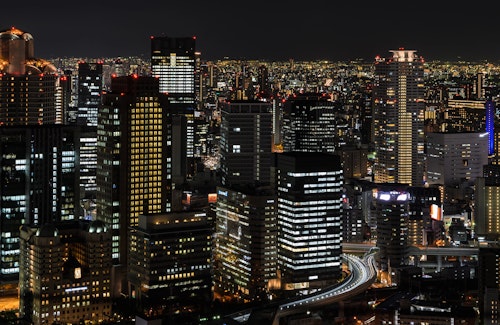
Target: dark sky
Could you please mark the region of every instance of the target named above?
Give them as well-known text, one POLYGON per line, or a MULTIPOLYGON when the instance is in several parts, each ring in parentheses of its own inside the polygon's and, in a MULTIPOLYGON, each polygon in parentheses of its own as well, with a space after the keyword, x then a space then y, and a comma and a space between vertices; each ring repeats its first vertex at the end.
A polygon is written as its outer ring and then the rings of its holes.
POLYGON ((299 60, 317 59, 344 60, 359 58, 371 60, 377 55, 387 56, 389 50, 401 47, 415 50, 427 60, 477 60, 500 61, 500 1, 482 0, 462 4, 456 1, 433 0, 407 1, 364 1, 308 0, 296 5, 297 1, 255 0, 190 0, 94 1, 49 0, 45 1, 26 0, 22 1, 3 1, 0 13, 0 27, 3 31, 13 26, 33 35, 35 42, 35 56, 43 58, 70 56, 94 58, 139 55, 150 57, 150 36, 197 37, 197 50, 202 53, 202 59, 212 60, 227 57, 238 59, 299 60))

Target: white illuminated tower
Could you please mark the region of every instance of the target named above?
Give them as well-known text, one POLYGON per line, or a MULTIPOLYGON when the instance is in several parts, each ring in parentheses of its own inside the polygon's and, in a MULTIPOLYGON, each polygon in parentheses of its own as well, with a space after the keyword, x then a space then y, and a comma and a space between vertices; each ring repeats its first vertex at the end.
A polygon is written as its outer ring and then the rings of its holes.
POLYGON ((177 130, 173 129, 173 150, 176 151, 176 145, 181 150, 181 154, 174 157, 173 163, 174 167, 173 170, 181 170, 183 175, 174 175, 174 181, 180 178, 190 179, 194 173, 194 117, 197 104, 196 100, 197 66, 197 58, 199 54, 195 51, 196 37, 177 37, 153 36, 151 39, 151 63, 152 75, 159 79, 159 87, 160 93, 168 94, 169 109, 173 116, 178 116, 185 120, 181 122, 182 128, 177 130), (180 165, 177 169, 174 165, 180 165))
POLYGON ((424 114, 425 104, 424 99, 423 60, 415 54, 415 50, 397 49, 399 50, 391 50, 392 57, 386 59, 377 57, 375 64, 375 73, 373 93, 373 138, 376 154, 374 169, 374 179, 376 183, 403 183, 415 186, 422 185, 424 180, 424 114))
POLYGON ((282 289, 289 290, 308 290, 314 288, 321 288, 329 284, 335 283, 341 277, 342 206, 342 195, 344 182, 341 162, 339 156, 326 153, 314 153, 291 152, 277 154, 276 167, 276 183, 278 195, 277 211, 278 233, 277 241, 278 245, 278 267, 281 274, 282 284, 282 289))

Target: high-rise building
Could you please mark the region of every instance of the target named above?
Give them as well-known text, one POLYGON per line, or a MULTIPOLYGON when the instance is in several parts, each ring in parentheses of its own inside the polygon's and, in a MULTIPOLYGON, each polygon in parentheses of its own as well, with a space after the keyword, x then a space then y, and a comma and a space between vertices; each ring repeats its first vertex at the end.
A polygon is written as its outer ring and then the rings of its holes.
POLYGON ((170 123, 165 94, 158 93, 158 79, 153 77, 131 75, 113 78, 111 84, 111 91, 103 95, 103 105, 99 112, 98 122, 97 207, 97 218, 103 221, 110 227, 112 234, 112 255, 115 263, 126 265, 128 248, 127 239, 127 231, 130 227, 137 226, 139 216, 145 214, 170 212, 172 195, 171 190, 171 150, 170 123))
POLYGON ((269 184, 271 175, 270 170, 272 163, 272 121, 271 104, 264 102, 252 100, 222 102, 221 115, 221 131, 220 146, 222 185, 227 186, 231 186, 231 184, 269 184))
POLYGON ((424 111, 425 107, 424 96, 424 78, 423 59, 417 56, 415 50, 397 49, 399 50, 391 50, 392 57, 386 59, 377 57, 375 63, 375 75, 372 95, 373 107, 373 140, 375 147, 374 182, 379 183, 403 183, 416 186, 423 184, 424 178, 424 111))
POLYGON ((186 164, 180 169, 185 171, 184 179, 190 179, 194 172, 194 115, 197 107, 196 94, 196 86, 198 82, 196 75, 198 70, 197 59, 198 54, 195 50, 196 41, 196 37, 179 37, 151 36, 151 65, 152 75, 159 79, 159 91, 168 95, 169 109, 172 115, 183 115, 186 119, 186 130, 178 134, 171 134, 175 142, 185 142, 185 152, 182 153, 184 160, 177 160, 178 156, 174 156, 171 164, 186 164))
POLYGON ((303 94, 295 94, 289 97, 283 105, 283 151, 288 152, 294 151, 307 152, 328 152, 333 153, 335 149, 345 143, 342 134, 342 126, 338 124, 337 109, 334 102, 326 94, 318 93, 305 93, 303 94))
POLYGON ((77 87, 78 93, 77 110, 77 124, 81 127, 80 156, 79 154, 80 168, 80 185, 82 198, 88 200, 95 200, 96 190, 97 143, 97 130, 98 110, 101 104, 103 85, 103 62, 95 62, 91 63, 82 61, 78 63, 78 74, 77 87))
POLYGON ((214 279, 215 291, 219 293, 227 292, 231 295, 237 296, 241 298, 253 300, 266 297, 269 289, 270 280, 276 278, 277 249, 276 242, 276 199, 275 192, 269 186, 257 187, 249 185, 246 186, 229 188, 223 187, 217 187, 217 199, 214 256, 214 279))
POLYGON ((185 313, 187 309, 193 312, 206 312, 212 297, 212 243, 213 229, 205 212, 197 211, 184 211, 176 213, 143 215, 139 216, 139 223, 129 229, 130 256, 127 275, 130 288, 131 297, 135 298, 146 314, 163 314, 185 313))
POLYGON ((488 137, 486 133, 475 132, 445 133, 429 132, 427 135, 426 153, 427 159, 427 182, 430 184, 439 184, 447 186, 456 186, 462 183, 472 185, 477 177, 483 176, 483 166, 488 165, 488 137))
POLYGON ((480 324, 498 324, 500 321, 500 315, 498 306, 500 302, 500 297, 498 288, 500 280, 500 247, 496 244, 491 243, 488 246, 479 248, 479 253, 478 258, 479 262, 478 269, 478 291, 479 312, 481 320, 480 324))
POLYGON ((379 184, 374 192, 377 223, 377 246, 380 250, 377 256, 380 271, 390 271, 391 267, 395 267, 408 264, 409 255, 408 234, 409 212, 410 194, 408 191, 408 186, 404 184, 389 183, 387 184, 379 184))
POLYGON ((75 181, 79 176, 77 156, 79 140, 76 129, 62 125, 63 89, 53 64, 46 60, 34 57, 34 40, 32 35, 15 28, 0 31, 0 205, 1 209, 0 228, 0 282, 17 282, 19 274, 19 227, 23 224, 42 225, 46 222, 75 218, 75 202, 80 194, 75 187, 75 181))
POLYGON ((486 131, 488 134, 488 155, 492 157, 495 153, 495 118, 496 110, 495 103, 490 97, 485 103, 485 109, 486 117, 485 115, 486 125, 486 131))
POLYGON ((48 61, 34 57, 34 40, 31 34, 12 27, 12 29, 0 31, 0 125, 26 125, 55 124, 57 120, 57 110, 56 101, 58 77, 54 65, 48 61))
POLYGON ((278 267, 282 281, 281 285, 284 290, 307 290, 315 288, 321 288, 338 280, 341 276, 342 208, 342 194, 344 182, 340 157, 334 154, 320 153, 287 152, 276 154, 276 184, 278 199, 277 204, 278 242, 278 267))
POLYGON ((477 177, 475 183, 474 212, 474 221, 475 227, 474 231, 479 235, 500 235, 500 165, 496 164, 488 164, 490 165, 485 165, 483 169, 484 173, 483 177, 477 177))
POLYGON ((20 315, 22 319, 29 321, 33 324, 76 323, 85 321, 100 322, 109 318, 111 311, 111 236, 109 229, 100 221, 74 220, 48 224, 38 227, 21 226, 21 242, 20 277, 19 281, 20 315))

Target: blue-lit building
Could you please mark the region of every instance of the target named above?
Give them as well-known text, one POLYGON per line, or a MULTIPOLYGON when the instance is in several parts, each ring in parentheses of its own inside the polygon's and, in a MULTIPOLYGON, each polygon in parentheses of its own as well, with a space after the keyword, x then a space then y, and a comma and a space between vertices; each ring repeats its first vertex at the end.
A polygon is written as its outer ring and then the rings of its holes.
POLYGON ((486 131, 488 134, 488 155, 491 156, 495 154, 495 117, 496 109, 494 100, 488 99, 485 103, 486 125, 486 131))

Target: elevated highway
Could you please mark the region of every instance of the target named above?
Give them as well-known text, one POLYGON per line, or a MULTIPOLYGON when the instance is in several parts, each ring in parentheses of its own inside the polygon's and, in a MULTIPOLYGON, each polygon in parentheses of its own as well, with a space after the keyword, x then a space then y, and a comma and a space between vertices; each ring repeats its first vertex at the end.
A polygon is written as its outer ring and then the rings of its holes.
MULTIPOLYGON (((349 254, 343 254, 342 258, 344 262, 348 266, 350 273, 342 282, 325 288, 317 292, 308 295, 291 298, 286 300, 274 303, 268 307, 267 313, 272 314, 272 325, 278 325, 281 318, 291 315, 304 312, 310 309, 319 307, 344 300, 348 297, 356 295, 363 292, 369 288, 377 278, 377 270, 374 256, 377 252, 377 248, 369 248, 363 258, 349 254)), ((231 318, 242 324, 246 323, 251 316, 253 310, 249 309, 229 316, 231 318)))

